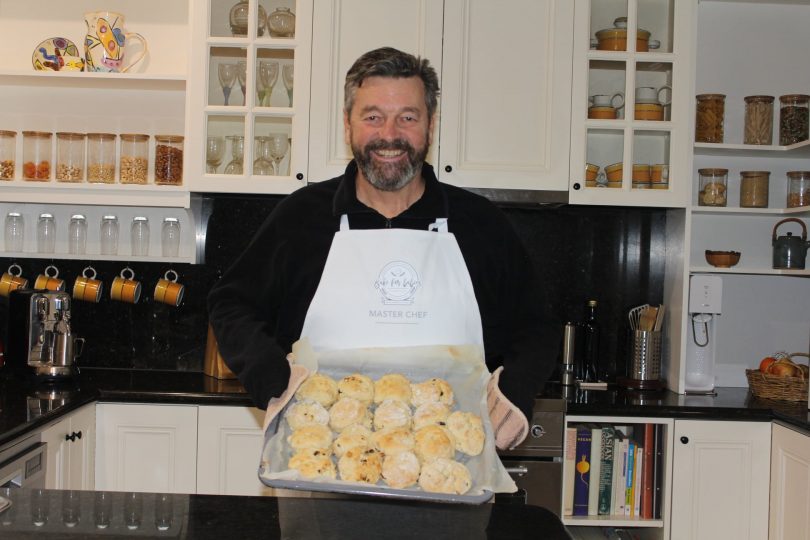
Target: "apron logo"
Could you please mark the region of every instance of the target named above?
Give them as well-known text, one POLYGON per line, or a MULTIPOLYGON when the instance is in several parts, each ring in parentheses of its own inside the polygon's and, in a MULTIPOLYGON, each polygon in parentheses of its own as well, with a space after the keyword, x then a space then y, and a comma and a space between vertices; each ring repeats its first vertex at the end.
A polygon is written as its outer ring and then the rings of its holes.
POLYGON ((385 265, 378 275, 378 279, 374 283, 374 287, 379 290, 382 296, 382 302, 386 305, 399 305, 412 304, 416 291, 421 285, 417 271, 409 264, 402 261, 394 261, 385 265))

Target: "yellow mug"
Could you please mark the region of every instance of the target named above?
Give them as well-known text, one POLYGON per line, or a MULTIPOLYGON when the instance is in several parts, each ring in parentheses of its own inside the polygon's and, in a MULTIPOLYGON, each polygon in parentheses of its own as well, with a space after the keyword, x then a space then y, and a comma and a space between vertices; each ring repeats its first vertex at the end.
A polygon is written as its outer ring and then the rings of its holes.
POLYGON ((7 297, 14 290, 27 287, 28 283, 27 279, 22 277, 22 268, 16 263, 11 265, 8 269, 0 278, 0 295, 7 297))
POLYGON ((44 273, 38 275, 35 281, 34 288, 38 290, 61 291, 65 290, 66 285, 64 280, 58 278, 59 272, 57 268, 53 265, 50 265, 45 268, 44 273))
POLYGON ((95 303, 100 302, 103 290, 103 285, 102 281, 95 279, 97 274, 93 267, 90 266, 83 268, 82 275, 76 278, 73 289, 73 297, 78 300, 95 303))
POLYGON ((170 269, 165 273, 164 278, 158 280, 154 292, 154 297, 155 301, 164 303, 169 305, 178 306, 182 303, 184 292, 184 286, 176 281, 180 278, 175 271, 170 269))
POLYGON ((125 267, 118 277, 114 278, 110 288, 110 293, 111 299, 134 304, 139 301, 141 293, 141 282, 134 280, 135 274, 131 268, 125 267))

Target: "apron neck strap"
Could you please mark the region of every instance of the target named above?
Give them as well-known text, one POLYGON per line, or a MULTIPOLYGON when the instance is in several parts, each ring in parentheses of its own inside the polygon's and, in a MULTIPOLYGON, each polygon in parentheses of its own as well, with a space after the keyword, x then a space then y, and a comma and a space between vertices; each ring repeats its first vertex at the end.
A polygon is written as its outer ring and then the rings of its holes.
POLYGON ((340 231, 347 231, 351 228, 349 226, 348 215, 346 214, 342 214, 340 220, 340 231))
MULTIPOLYGON (((428 228, 429 231, 436 231, 446 233, 448 232, 447 218, 437 218, 435 222, 430 224, 428 228)), ((347 214, 342 214, 340 220, 340 231, 346 231, 350 230, 349 222, 347 214)))

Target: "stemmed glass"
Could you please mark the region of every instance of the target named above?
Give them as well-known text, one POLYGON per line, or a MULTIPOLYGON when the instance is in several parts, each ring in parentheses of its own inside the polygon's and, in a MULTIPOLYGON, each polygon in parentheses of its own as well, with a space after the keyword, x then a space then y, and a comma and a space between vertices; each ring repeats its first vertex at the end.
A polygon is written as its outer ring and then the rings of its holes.
POLYGON ((226 137, 231 143, 231 151, 232 159, 226 166, 223 174, 235 175, 239 175, 243 174, 244 136, 234 135, 230 135, 226 137))
POLYGON ((263 106, 270 106, 273 88, 277 81, 279 73, 279 63, 276 61, 259 61, 259 78, 265 88, 265 92, 261 104, 263 106))
POLYGON ((282 76, 283 82, 288 94, 289 100, 289 106, 292 107, 293 103, 293 90, 294 72, 294 68, 293 64, 285 64, 282 69, 282 76))
POLYGON ((286 134, 277 133, 271 135, 268 139, 269 153, 274 162, 275 175, 280 176, 281 174, 280 167, 280 163, 287 153, 289 146, 289 140, 286 134))
POLYGON ((247 64, 246 61, 241 60, 237 62, 237 77, 243 97, 243 101, 242 105, 246 105, 246 68, 247 64))
POLYGON ((229 98, 231 91, 231 89, 237 77, 237 64, 222 63, 218 65, 218 76, 220 84, 221 85, 224 97, 224 105, 228 106, 229 98))
POLYGON ((271 157, 269 144, 270 138, 265 136, 256 136, 255 139, 257 147, 257 153, 258 157, 253 161, 253 175, 266 176, 272 176, 274 172, 273 162, 269 159, 271 157))
POLYGON ((206 172, 210 174, 215 174, 217 169, 221 162, 224 154, 225 146, 225 142, 224 137, 212 136, 207 138, 206 155, 206 161, 207 167, 206 172))

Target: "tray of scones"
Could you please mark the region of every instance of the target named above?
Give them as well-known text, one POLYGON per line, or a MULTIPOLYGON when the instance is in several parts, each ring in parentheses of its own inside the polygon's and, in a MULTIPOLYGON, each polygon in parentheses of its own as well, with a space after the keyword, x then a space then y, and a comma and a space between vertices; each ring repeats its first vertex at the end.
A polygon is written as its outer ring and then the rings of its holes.
POLYGON ((267 428, 259 476, 266 485, 279 488, 475 504, 488 501, 496 491, 515 491, 515 486, 495 452, 494 439, 486 408, 486 385, 488 374, 478 347, 409 347, 403 348, 319 352, 311 363, 315 368, 297 390, 294 397, 267 428))

